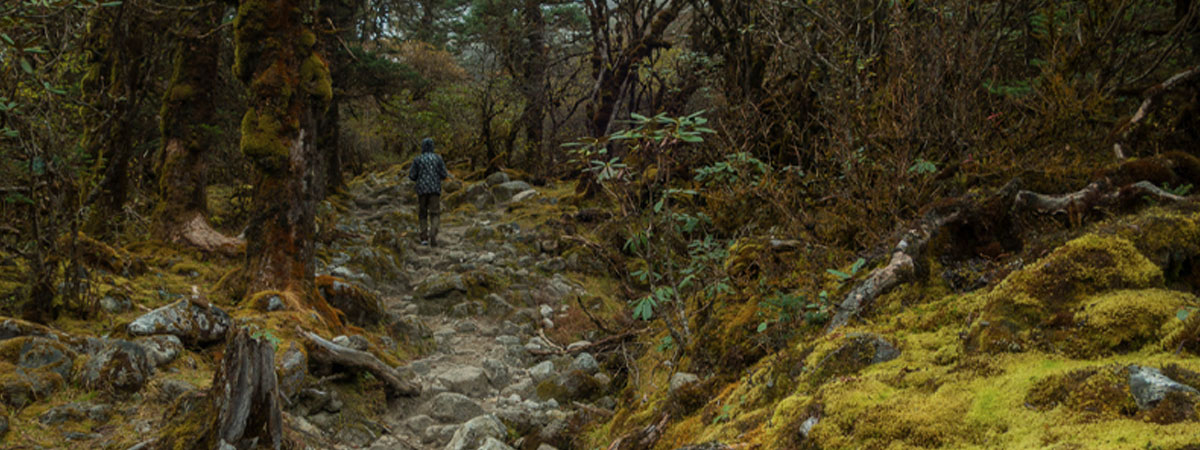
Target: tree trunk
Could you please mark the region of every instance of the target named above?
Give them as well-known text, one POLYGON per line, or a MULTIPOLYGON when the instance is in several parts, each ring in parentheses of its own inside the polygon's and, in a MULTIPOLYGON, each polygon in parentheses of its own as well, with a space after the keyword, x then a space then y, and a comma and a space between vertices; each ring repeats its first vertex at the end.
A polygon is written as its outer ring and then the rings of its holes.
POLYGON ((312 15, 311 2, 300 0, 242 0, 235 23, 235 52, 234 73, 249 89, 249 108, 241 124, 241 149, 257 173, 258 181, 251 208, 254 212, 246 232, 246 293, 271 289, 294 292, 320 313, 331 330, 342 326, 335 313, 314 291, 312 258, 316 194, 314 164, 321 156, 315 147, 317 116, 333 97, 329 70, 325 60, 316 52, 317 36, 304 25, 304 17, 312 15))
POLYGON ((120 213, 128 195, 129 183, 129 165, 133 152, 131 121, 141 102, 148 69, 143 46, 147 40, 146 23, 129 10, 132 6, 122 3, 110 12, 108 8, 101 8, 88 18, 90 33, 87 39, 87 58, 88 74, 81 83, 85 93, 96 110, 108 116, 95 121, 100 124, 87 131, 84 146, 93 157, 103 161, 103 177, 85 201, 92 207, 84 226, 85 231, 98 237, 105 237, 112 234, 118 221, 112 220, 120 213))
POLYGON ((545 32, 546 24, 541 10, 542 0, 525 0, 522 13, 527 33, 525 41, 526 51, 522 73, 522 93, 527 103, 519 121, 524 130, 528 155, 527 161, 532 173, 540 173, 544 169, 543 132, 546 109, 546 72, 548 63, 545 45, 545 32))
POLYGON ((177 44, 172 77, 164 98, 160 115, 163 145, 160 161, 159 200, 153 216, 155 234, 159 239, 184 242, 206 251, 236 252, 241 242, 223 235, 212 228, 207 219, 206 187, 207 181, 206 153, 213 144, 210 129, 213 125, 214 96, 220 50, 220 36, 212 31, 219 23, 223 7, 220 3, 208 3, 194 16, 181 25, 181 34, 177 44))

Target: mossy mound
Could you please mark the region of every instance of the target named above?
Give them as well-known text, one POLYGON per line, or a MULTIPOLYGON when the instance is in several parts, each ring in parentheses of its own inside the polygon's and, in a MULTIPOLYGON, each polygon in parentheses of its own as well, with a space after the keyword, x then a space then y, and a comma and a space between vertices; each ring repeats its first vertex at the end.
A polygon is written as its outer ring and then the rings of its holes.
POLYGON ((1147 343, 1156 343, 1166 336, 1179 321, 1176 314, 1182 307, 1198 305, 1197 299, 1190 294, 1162 289, 1145 289, 1141 290, 1120 290, 1098 295, 1087 300, 1075 314, 1074 321, 1079 324, 1081 332, 1071 336, 1073 350, 1084 355, 1102 355, 1114 352, 1125 352, 1137 350, 1147 343))
POLYGON ((1045 257, 1010 275, 985 296, 986 306, 970 335, 970 348, 984 352, 1023 351, 1033 347, 1057 351, 1063 349, 1059 346, 1073 330, 1076 310, 1089 295, 1120 289, 1140 289, 1162 287, 1164 283, 1161 269, 1140 253, 1133 243, 1120 237, 1089 234, 1068 242, 1045 257))

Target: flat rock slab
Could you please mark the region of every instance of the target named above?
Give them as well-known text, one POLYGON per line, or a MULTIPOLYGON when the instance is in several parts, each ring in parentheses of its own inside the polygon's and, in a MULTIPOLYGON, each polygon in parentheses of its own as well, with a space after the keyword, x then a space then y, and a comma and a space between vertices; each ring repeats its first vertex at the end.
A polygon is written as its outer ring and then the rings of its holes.
POLYGON ((435 378, 451 391, 475 397, 487 395, 490 385, 488 378, 485 372, 482 368, 470 366, 460 366, 447 369, 435 375, 435 378))
POLYGON ((474 417, 484 414, 482 407, 470 398, 460 393, 444 392, 436 395, 422 407, 424 413, 434 419, 446 423, 462 423, 474 417))
POLYGON ((206 308, 185 300, 181 300, 154 310, 138 318, 128 326, 129 334, 136 336, 144 336, 162 334, 176 335, 186 344, 203 344, 223 340, 231 322, 230 316, 218 307, 212 306, 206 308))

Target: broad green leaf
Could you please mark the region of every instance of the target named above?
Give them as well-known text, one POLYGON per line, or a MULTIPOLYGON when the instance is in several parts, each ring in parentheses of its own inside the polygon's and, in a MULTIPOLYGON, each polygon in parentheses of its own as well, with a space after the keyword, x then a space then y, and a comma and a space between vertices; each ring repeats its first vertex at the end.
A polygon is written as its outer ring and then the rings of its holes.
POLYGON ((10 45, 15 45, 14 41, 10 36, 5 33, 0 33, 0 39, 1 39, 5 42, 10 45))
POLYGON ((846 273, 835 269, 826 269, 828 273, 832 274, 836 277, 841 281, 844 281, 852 278, 852 275, 846 273))
POLYGON ((1177 311, 1176 315, 1178 319, 1182 321, 1186 320, 1189 315, 1189 311, 1185 308, 1181 308, 1177 311))
POLYGON ((864 258, 858 258, 852 265, 850 273, 855 274, 864 266, 866 262, 864 258))
POLYGON ((32 67, 26 59, 22 58, 19 60, 19 64, 23 71, 24 71, 28 74, 33 74, 34 72, 32 67))
POLYGON ((761 322, 758 326, 757 328, 757 332, 760 333, 764 332, 768 327, 768 324, 765 322, 761 322))

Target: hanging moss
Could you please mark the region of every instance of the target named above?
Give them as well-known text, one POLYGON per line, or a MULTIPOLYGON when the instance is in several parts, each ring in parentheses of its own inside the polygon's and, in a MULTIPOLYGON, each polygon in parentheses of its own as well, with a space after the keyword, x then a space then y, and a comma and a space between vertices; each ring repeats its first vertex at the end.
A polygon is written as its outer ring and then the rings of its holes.
POLYGON ((241 2, 234 23, 234 41, 235 47, 234 60, 232 69, 235 77, 247 83, 256 70, 259 62, 267 48, 276 43, 272 40, 268 41, 267 36, 268 20, 273 7, 268 0, 246 0, 241 2))
POLYGON ((243 118, 241 126, 241 147, 244 153, 259 170, 270 173, 280 173, 287 168, 289 150, 286 139, 283 134, 284 126, 280 119, 269 111, 260 114, 257 110, 250 108, 243 118))
POLYGON ((305 92, 318 98, 325 104, 331 101, 333 95, 332 86, 332 81, 328 65, 318 54, 312 53, 301 65, 300 72, 301 86, 305 92))

